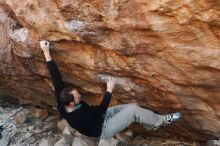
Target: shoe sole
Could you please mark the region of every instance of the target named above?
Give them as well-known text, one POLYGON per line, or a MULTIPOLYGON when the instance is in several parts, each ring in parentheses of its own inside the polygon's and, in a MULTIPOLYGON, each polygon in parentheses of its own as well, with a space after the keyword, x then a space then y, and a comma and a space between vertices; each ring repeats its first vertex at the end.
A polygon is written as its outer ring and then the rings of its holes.
POLYGON ((179 121, 182 117, 182 115, 179 111, 178 114, 179 112, 179 117, 174 120, 173 119, 171 123, 174 122, 179 121))

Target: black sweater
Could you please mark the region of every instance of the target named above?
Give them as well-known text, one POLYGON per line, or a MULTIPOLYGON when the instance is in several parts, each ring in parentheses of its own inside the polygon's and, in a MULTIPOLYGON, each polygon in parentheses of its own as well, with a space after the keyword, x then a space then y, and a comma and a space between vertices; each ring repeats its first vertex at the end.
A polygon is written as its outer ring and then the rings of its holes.
POLYGON ((70 113, 66 112, 64 105, 63 106, 60 100, 60 98, 61 90, 66 87, 65 86, 64 82, 62 80, 61 75, 54 61, 52 60, 47 62, 47 66, 55 89, 55 94, 57 101, 58 106, 58 110, 63 117, 68 122, 71 127, 79 131, 81 134, 92 137, 100 137, 102 131, 102 127, 104 120, 103 115, 105 114, 110 102, 112 94, 111 93, 106 91, 100 105, 94 106, 89 106, 86 102, 82 101, 79 103, 81 103, 81 107, 71 112, 70 113))

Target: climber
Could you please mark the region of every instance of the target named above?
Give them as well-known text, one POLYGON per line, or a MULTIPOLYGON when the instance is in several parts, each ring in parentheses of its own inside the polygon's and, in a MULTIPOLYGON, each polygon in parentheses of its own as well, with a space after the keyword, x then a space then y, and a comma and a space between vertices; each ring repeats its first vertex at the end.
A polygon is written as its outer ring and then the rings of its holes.
POLYGON ((49 49, 49 42, 44 40, 40 41, 40 45, 45 57, 47 64, 48 69, 55 89, 55 94, 58 106, 57 108, 62 117, 66 120, 71 127, 77 130, 82 134, 91 137, 98 137, 102 139, 109 139, 113 137, 117 133, 128 127, 131 123, 136 122, 144 124, 146 126, 151 127, 151 129, 156 129, 165 124, 169 124, 180 119, 181 113, 177 112, 169 114, 163 115, 157 114, 150 110, 140 107, 136 104, 127 104, 115 106, 108 108, 111 98, 113 89, 115 85, 116 79, 110 76, 106 84, 107 84, 107 89, 100 104, 96 106, 91 106, 82 100, 81 101, 81 96, 78 91, 74 88, 65 86, 60 73, 54 61, 52 60, 49 49))

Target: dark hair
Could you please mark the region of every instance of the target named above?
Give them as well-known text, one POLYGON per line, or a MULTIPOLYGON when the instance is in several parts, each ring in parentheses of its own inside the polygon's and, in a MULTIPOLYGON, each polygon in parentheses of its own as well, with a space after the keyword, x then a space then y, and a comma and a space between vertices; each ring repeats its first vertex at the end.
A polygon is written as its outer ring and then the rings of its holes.
POLYGON ((73 94, 69 93, 73 90, 75 89, 73 87, 70 87, 62 89, 60 97, 61 102, 63 105, 67 105, 71 102, 74 102, 74 98, 73 94))

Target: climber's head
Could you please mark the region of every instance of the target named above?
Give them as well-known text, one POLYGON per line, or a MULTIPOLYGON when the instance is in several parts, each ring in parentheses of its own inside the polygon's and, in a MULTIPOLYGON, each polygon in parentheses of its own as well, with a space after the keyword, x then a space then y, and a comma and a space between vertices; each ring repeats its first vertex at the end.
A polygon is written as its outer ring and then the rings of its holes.
POLYGON ((61 92, 61 97, 60 95, 61 102, 63 105, 68 106, 73 106, 79 103, 80 103, 81 99, 81 96, 75 88, 69 87, 68 88, 64 88, 61 92))

